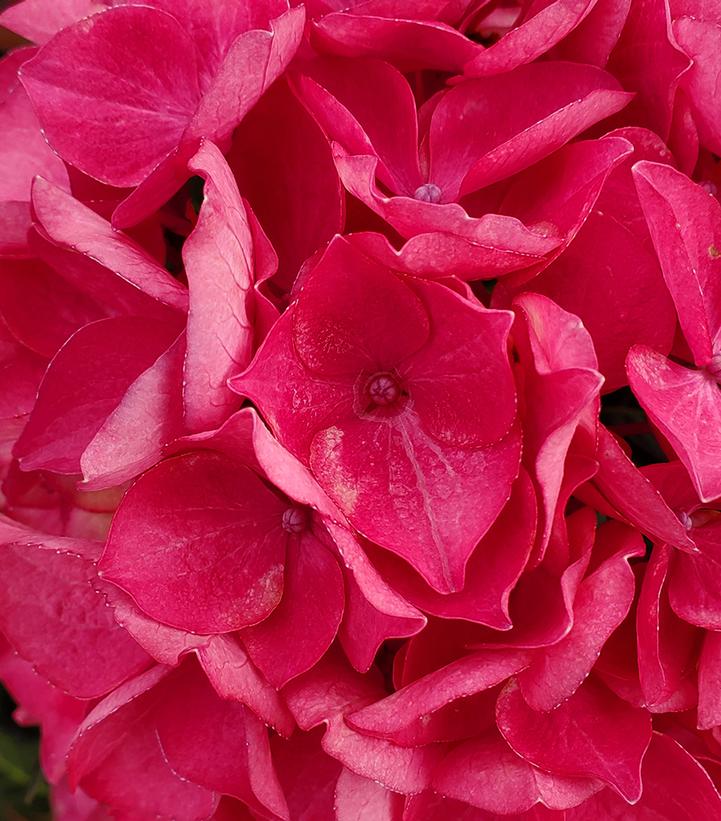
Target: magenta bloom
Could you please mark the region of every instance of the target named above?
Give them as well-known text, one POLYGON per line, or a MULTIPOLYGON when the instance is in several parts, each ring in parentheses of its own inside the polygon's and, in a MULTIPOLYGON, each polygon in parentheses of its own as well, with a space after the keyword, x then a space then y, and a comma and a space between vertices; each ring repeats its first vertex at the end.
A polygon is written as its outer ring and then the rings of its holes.
POLYGON ((513 426, 516 415, 516 397, 506 346, 512 317, 507 312, 491 311, 439 285, 407 281, 354 250, 345 240, 335 239, 303 284, 297 300, 273 329, 248 372, 231 380, 233 388, 253 399, 282 443, 309 467, 323 489, 357 529, 367 537, 406 558, 436 590, 449 592, 462 588, 465 563, 480 537, 487 531, 506 500, 519 465, 519 437, 513 426), (470 334, 478 341, 473 351, 467 351, 466 340, 470 334))
MULTIPOLYGON (((48 786, 26 796, 57 821, 571 821, 693 821, 721 818, 721 124, 718 102, 721 14, 714 3, 694 0, 17 0, 0 11, 4 47, 0 75, 0 682, 15 704, 14 721, 40 729, 39 764, 48 786)), ((5 809, 5 775, 17 785, 36 783, 23 758, 0 768, 0 814, 28 814, 28 806, 5 809)))

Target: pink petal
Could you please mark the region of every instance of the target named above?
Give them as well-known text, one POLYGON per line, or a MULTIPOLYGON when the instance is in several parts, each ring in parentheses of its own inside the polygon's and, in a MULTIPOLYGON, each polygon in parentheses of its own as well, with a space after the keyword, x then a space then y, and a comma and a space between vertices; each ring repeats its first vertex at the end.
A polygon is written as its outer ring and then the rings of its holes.
POLYGON ((98 698, 147 666, 149 658, 124 630, 116 624, 103 598, 94 588, 97 582, 93 563, 75 552, 77 542, 55 539, 28 532, 25 536, 18 535, 10 542, 5 536, 2 550, 4 571, 0 586, 0 628, 20 654, 33 664, 35 670, 65 692, 79 698, 98 698))
POLYGON ((589 562, 595 534, 595 514, 589 509, 581 509, 567 519, 569 564, 561 569, 548 561, 549 557, 537 567, 521 576, 510 597, 509 614, 513 628, 507 632, 499 634, 489 630, 483 631, 482 639, 476 638, 473 647, 507 647, 530 648, 546 647, 555 644, 567 635, 573 625, 573 603, 589 562))
POLYGON ((128 632, 139 645, 160 664, 170 666, 178 666, 182 656, 208 641, 208 637, 191 634, 162 624, 146 616, 126 593, 113 585, 105 583, 100 585, 101 592, 113 610, 115 621, 128 632))
MULTIPOLYGON (((412 796, 407 799, 404 821, 442 821, 451 817, 455 821, 505 821, 509 816, 490 813, 472 806, 466 803, 447 798, 430 791, 426 791, 420 795, 412 796)), ((537 806, 526 812, 512 816, 521 821, 545 821, 559 817, 555 812, 547 810, 541 806, 537 806)))
POLYGON ((254 410, 247 408, 240 411, 236 416, 239 422, 241 415, 249 415, 252 428, 252 442, 253 452, 258 461, 258 465, 272 483, 289 497, 302 505, 309 506, 320 513, 328 523, 341 520, 342 515, 324 493, 306 467, 288 451, 275 439, 254 410))
POLYGON ((305 283, 293 312, 293 340, 300 362, 314 375, 355 380, 360 373, 392 370, 418 351, 429 337, 429 315, 424 300, 404 280, 360 254, 343 239, 337 238, 331 244, 305 283))
POLYGON ((535 294, 523 294, 515 299, 517 322, 514 335, 525 372, 524 388, 527 411, 524 428, 527 463, 531 465, 543 501, 541 541, 544 550, 549 538, 563 476, 562 469, 573 437, 584 416, 597 415, 598 397, 603 380, 599 372, 592 339, 577 317, 561 309, 550 300, 535 294))
POLYGON ((93 321, 103 318, 107 315, 97 303, 58 275, 40 260, 3 260, 3 272, 0 281, 0 309, 4 321, 15 338, 31 350, 44 357, 52 358, 67 339, 83 326, 93 321))
POLYGON ((81 457, 109 416, 119 405, 139 376, 150 367, 175 336, 173 325, 129 317, 101 320, 90 324, 75 333, 60 350, 53 360, 41 383, 36 404, 26 427, 16 445, 15 452, 24 470, 42 468, 64 473, 79 473, 81 457))
POLYGON ((17 87, 0 108, 0 123, 2 127, 0 134, 0 161, 6 170, 0 185, 0 201, 29 201, 32 181, 36 175, 41 175, 66 190, 69 186, 68 175, 63 163, 50 149, 43 137, 40 126, 29 99, 22 87, 17 87))
POLYGON ((198 78, 196 45, 175 18, 161 11, 140 6, 126 6, 107 10, 60 31, 22 70, 21 77, 35 106, 49 142, 62 157, 89 175, 114 186, 129 187, 138 184, 179 142, 201 96, 198 78), (183 55, 183 59, 168 59, 168 54, 183 55), (109 89, 110 94, 99 94, 99 89, 109 89), (67 72, 67 65, 73 65, 75 71, 67 72))
MULTIPOLYGON (((500 215, 488 214, 473 220, 453 205, 453 211, 444 209, 442 218, 446 225, 437 225, 437 230, 411 236, 397 252, 383 235, 362 231, 347 238, 366 253, 391 268, 422 278, 437 279, 451 275, 466 279, 476 279, 480 272, 490 277, 499 276, 541 261, 561 243, 557 237, 545 237, 528 229, 517 218, 500 215)), ((344 181, 351 192, 399 228, 404 228, 396 219, 393 207, 400 199, 382 198, 369 188, 369 197, 353 186, 347 176, 344 181)))
MULTIPOLYGON (((200 57, 204 62, 202 69, 204 79, 208 81, 221 63, 224 56, 238 37, 249 29, 267 29, 271 20, 287 10, 287 3, 282 0, 241 0, 237 3, 232 0, 219 0, 211 6, 191 0, 149 0, 143 4, 162 10, 174 16, 191 35, 197 44, 200 57)), ((112 0, 111 5, 128 5, 127 0, 112 0)))
POLYGON ((327 140, 316 123, 284 83, 279 83, 269 90, 243 121, 234 135, 233 147, 228 159, 241 188, 252 203, 253 208, 278 254, 279 266, 276 282, 283 288, 289 290, 303 262, 341 230, 343 204, 340 184, 327 140))
POLYGON ((602 192, 608 177, 632 152, 631 144, 626 140, 618 137, 605 137, 599 140, 585 140, 568 144, 546 158, 514 177, 498 209, 514 215, 542 236, 556 237, 557 243, 545 259, 538 262, 531 261, 527 269, 512 273, 508 279, 499 283, 499 296, 494 295, 494 304, 502 305, 503 288, 523 284, 540 272, 570 244, 591 214, 596 201, 602 192), (528 197, 530 190, 544 192, 538 197, 528 197))
POLYGON ((627 19, 632 0, 597 0, 592 9, 567 37, 551 50, 550 54, 553 58, 603 67, 607 64, 609 57, 617 43, 627 19))
POLYGON ((316 430, 336 418, 346 416, 352 412, 353 394, 346 380, 323 381, 309 378, 307 371, 299 360, 293 341, 294 311, 289 309, 280 317, 246 371, 230 379, 228 385, 238 393, 251 399, 261 412, 265 421, 284 447, 307 464, 310 444, 316 430))
POLYGON ((40 761, 45 776, 49 782, 55 784, 65 776, 65 759, 70 742, 79 724, 83 720, 88 708, 87 702, 77 700, 65 694, 38 675, 30 664, 8 649, 0 658, 0 678, 4 686, 19 706, 13 713, 13 718, 19 725, 37 724, 41 726, 40 761))
POLYGON ((699 552, 691 554, 674 554, 672 560, 672 571, 669 583, 669 598, 673 609, 678 616, 691 624, 710 630, 721 629, 721 593, 718 582, 719 564, 721 560, 721 542, 715 528, 708 526, 695 529, 694 533, 699 552))
POLYGON ((164 695, 154 716, 160 745, 171 769, 180 777, 209 790, 238 798, 261 813, 269 812, 281 818, 288 818, 286 804, 272 766, 267 730, 243 705, 218 698, 196 665, 185 665, 160 685, 164 695))
POLYGON ((302 821, 314 821, 314 819, 333 818, 334 812, 334 797, 335 786, 342 766, 322 750, 320 743, 322 732, 317 730, 309 733, 297 732, 287 740, 283 740, 276 736, 271 738, 273 761, 288 805, 290 818, 302 821))
POLYGON ((721 331, 721 292, 718 275, 721 262, 716 261, 717 247, 721 248, 721 206, 716 199, 681 173, 665 165, 644 162, 634 166, 634 176, 640 200, 668 287, 676 305, 680 323, 697 365, 704 366, 716 351, 716 341, 721 331))
MULTIPOLYGON (((68 194, 43 179, 35 179, 33 186, 33 212, 43 235, 57 247, 73 254, 60 255, 60 260, 77 254, 83 259, 96 263, 112 272, 120 282, 108 285, 108 290, 127 291, 126 282, 130 286, 137 303, 143 306, 138 312, 147 315, 161 315, 169 313, 163 309, 167 306, 183 311, 187 308, 188 296, 185 288, 130 238, 113 229, 106 220, 68 194)), ((99 302, 104 305, 101 290, 99 302)), ((64 267, 61 262, 60 274, 64 267)))
POLYGON ((105 8, 104 4, 95 0, 23 0, 0 13, 0 25, 35 43, 42 44, 48 41, 60 30, 93 13, 105 8))
POLYGON ((648 535, 683 549, 693 549, 693 543, 685 528, 654 485, 632 463, 614 437, 604 425, 598 425, 598 455, 599 470, 593 479, 594 484, 622 517, 648 535))
MULTIPOLYGON (((320 50, 343 57, 377 57, 389 60, 407 71, 429 69, 451 72, 461 71, 464 65, 478 53, 479 47, 453 28, 440 22, 416 19, 401 19, 369 14, 354 14, 346 11, 328 14, 315 21, 312 35, 314 46, 320 50)), ((412 13, 406 16, 415 16, 416 10, 412 13)))
POLYGON ((449 91, 443 96, 433 112, 429 134, 430 167, 429 178, 444 191, 445 201, 470 193, 524 169, 556 150, 592 124, 621 109, 630 100, 609 74, 591 67, 574 66, 572 72, 565 63, 538 63, 499 76, 467 81, 449 91), (502 130, 487 128, 488 119, 502 105, 506 113, 502 130))
POLYGON ((690 671, 694 664, 698 643, 696 632, 673 613, 668 602, 667 576, 671 551, 666 546, 656 545, 642 582, 636 617, 636 631, 638 639, 638 672, 644 699, 649 709, 662 709, 671 699, 676 710, 692 707, 696 698, 695 685, 690 671))
POLYGON ((241 638, 250 656, 274 686, 280 688, 292 678, 313 666, 323 655, 335 638, 343 614, 344 598, 343 576, 336 557, 324 542, 329 542, 327 534, 308 532, 289 537, 282 600, 269 617, 256 626, 247 628, 241 632, 241 638))
POLYGON ((422 182, 418 159, 418 132, 416 106, 410 85, 401 73, 386 63, 376 60, 357 59, 344 61, 327 58, 309 65, 309 76, 302 76, 297 81, 301 100, 307 105, 330 140, 337 142, 350 154, 376 156, 380 162, 379 177, 396 192, 411 195, 422 182))
POLYGON ((414 408, 427 432, 444 446, 479 447, 499 440, 507 434, 516 416, 516 399, 512 374, 506 355, 507 341, 512 319, 510 313, 488 310, 478 303, 468 301, 436 283, 416 282, 413 288, 421 297, 427 309, 433 331, 432 343, 421 348, 401 370, 410 387, 414 408), (492 404, 478 399, 492 394, 495 398, 492 404), (468 337, 476 340, 471 352, 467 348, 468 337))
POLYGON ((662 818, 672 821, 696 821, 700 818, 713 818, 721 812, 721 798, 717 789, 706 771, 680 744, 666 735, 654 733, 642 767, 644 790, 641 798, 630 811, 627 803, 610 791, 605 790, 578 808, 567 814, 568 821, 595 821, 600 818, 622 818, 630 812, 641 821, 651 821, 662 818))
POLYGON ((655 135, 642 129, 623 129, 612 133, 633 143, 636 150, 611 172, 592 212, 565 252, 534 280, 529 287, 535 292, 547 295, 565 309, 579 316, 593 337, 601 371, 605 375, 604 393, 614 390, 626 384, 624 365, 627 350, 633 344, 647 344, 664 353, 670 350, 676 323, 673 304, 663 283, 658 262, 650 247, 648 233, 630 173, 631 163, 641 159, 668 159, 668 151, 655 135), (630 281, 625 275, 629 264, 636 273, 630 281), (609 321, 609 317, 617 317, 617 321, 609 321))
POLYGON ((173 439, 183 430, 181 389, 183 363, 185 351, 185 339, 181 336, 145 371, 132 383, 118 405, 105 420, 81 456, 80 463, 84 489, 100 489, 120 485, 155 464, 161 457, 165 444, 173 439))
POLYGON ((466 563, 476 545, 490 527, 505 503, 518 470, 519 441, 515 430, 499 443, 477 450, 445 446, 440 451, 438 443, 425 432, 420 419, 410 411, 392 419, 392 424, 346 419, 317 434, 312 444, 310 463, 313 473, 356 528, 369 539, 405 558, 438 592, 455 592, 462 588, 466 563), (416 490, 401 497, 389 496, 389 487, 397 486, 416 490), (373 462, 363 461, 369 453, 374 453, 373 462))
MULTIPOLYGON (((228 139, 236 126, 270 86, 285 70, 299 47, 304 30, 305 12, 303 6, 290 9, 270 22, 270 31, 256 29, 244 32, 230 45, 214 76, 203 83, 203 93, 186 133, 188 138, 206 137, 219 144, 228 139)), ((213 34, 218 37, 217 21, 214 20, 213 34)))
POLYGON ((166 816, 184 818, 206 818, 214 811, 218 798, 213 793, 176 775, 169 766, 160 744, 154 721, 148 715, 158 697, 157 685, 167 673, 166 669, 158 666, 119 688, 93 709, 80 727, 69 754, 70 786, 80 785, 88 794, 117 811, 138 813, 146 817, 166 816))
POLYGON ((529 654, 521 651, 480 651, 472 654, 415 681, 383 699, 348 716, 347 721, 352 728, 364 734, 406 745, 423 727, 433 714, 454 701, 468 697, 497 685, 524 668, 529 663, 529 654))
POLYGON ((535 765, 558 775, 599 779, 610 785, 629 802, 635 801, 642 795, 641 762, 651 737, 651 718, 643 711, 631 707, 594 680, 589 680, 567 701, 550 713, 535 712, 526 704, 517 685, 511 684, 499 697, 497 712, 499 729, 514 750, 535 765))
POLYGON ((276 691, 255 668, 237 639, 232 636, 223 635, 209 637, 207 641, 198 646, 196 652, 200 663, 210 683, 218 695, 223 699, 240 702, 250 708, 261 721, 270 726, 278 733, 285 737, 290 736, 294 728, 294 722, 282 699, 276 691))
POLYGON ((114 228, 125 229, 138 224, 151 217, 178 192, 189 177, 188 163, 197 152, 200 140, 185 140, 174 148, 154 166, 140 184, 129 193, 115 209, 112 214, 112 224, 114 228))
POLYGON ((244 206, 229 167, 215 144, 206 141, 190 162, 189 169, 204 179, 204 197, 196 226, 183 245, 183 259, 188 280, 190 301, 187 330, 187 352, 184 369, 183 395, 187 425, 191 430, 214 429, 238 407, 239 399, 225 384, 229 376, 246 366, 250 360, 254 331, 253 324, 252 287, 254 279, 252 238, 244 206))
POLYGON ((71 792, 66 780, 64 780, 58 784, 53 786, 51 793, 51 808, 55 818, 59 821, 107 821, 108 816, 103 805, 91 798, 80 789, 71 792))
POLYGON ((698 19, 694 17, 682 17, 673 23, 673 33, 677 39, 680 47, 692 62, 688 71, 682 79, 682 85, 690 98, 694 115, 702 140, 714 152, 721 151, 721 133, 714 108, 715 90, 719 81, 718 49, 721 44, 721 21, 698 19))
POLYGON ((574 622, 569 634, 558 643, 537 653, 528 668, 519 674, 518 680, 524 699, 533 709, 543 711, 552 710, 573 694, 589 674, 605 642, 627 615, 634 596, 635 586, 634 574, 628 563, 629 557, 641 555, 645 552, 640 535, 613 522, 610 526, 614 529, 613 539, 618 543, 625 541, 625 549, 613 555, 581 583, 573 605, 574 622))
POLYGON ((127 493, 115 517, 100 567, 102 576, 128 592, 146 614, 173 627, 199 633, 226 633, 263 619, 277 606, 282 594, 282 574, 285 546, 280 518, 286 506, 249 469, 217 454, 201 452, 171 459, 148 471, 127 493), (147 522, 155 523, 149 532, 147 522))
POLYGON ((469 77, 484 76, 509 71, 523 64, 529 63, 550 49, 575 29, 596 5, 595 0, 555 0, 549 3, 542 3, 540 10, 537 3, 531 6, 531 11, 516 28, 512 29, 497 42, 485 49, 465 66, 464 75, 469 77))
POLYGON ((495 732, 458 745, 449 752, 434 775, 433 788, 444 795, 462 801, 489 812, 504 815, 523 813, 540 802, 555 809, 565 809, 580 803, 600 789, 601 784, 594 780, 554 776, 537 769, 513 752, 502 738, 495 732))
POLYGON ((15 48, 3 55, 0 59, 0 102, 4 103, 15 93, 20 86, 19 79, 17 75, 18 69, 29 59, 37 53, 38 49, 32 46, 21 46, 15 48))
MULTIPOLYGON (((210 450, 222 453, 238 462, 246 465, 261 474, 263 470, 256 457, 253 442, 253 434, 255 426, 260 423, 257 414, 254 409, 248 407, 242 409, 234 414, 217 429, 180 437, 169 445, 167 449, 167 455, 183 454, 190 450, 210 450)), ((282 448, 278 446, 281 451, 285 453, 282 448)))
POLYGON ((718 385, 706 372, 686 368, 649 349, 640 346, 630 349, 627 360, 627 371, 631 388, 649 417, 670 443, 689 472, 701 500, 705 502, 718 498, 721 494, 721 397, 718 385))
POLYGON ((609 70, 620 79, 624 87, 636 93, 629 107, 624 113, 624 119, 631 123, 649 128, 657 133, 664 141, 668 138, 673 112, 674 101, 680 78, 689 65, 689 61, 678 47, 671 32, 669 5, 651 0, 634 0, 630 6, 628 17, 619 41, 610 58, 609 70))
POLYGON ((31 216, 28 202, 14 202, 0 202, 0 253, 11 258, 23 258, 29 256, 28 245, 28 234, 31 227, 31 216))
POLYGON ((360 776, 375 781, 390 790, 406 794, 414 794, 430 786, 431 774, 443 755, 442 749, 438 745, 404 748, 385 740, 370 737, 356 733, 343 721, 342 717, 338 716, 330 720, 322 742, 323 749, 330 755, 337 759, 348 769, 360 776))
POLYGON ((698 665, 698 725, 700 729, 709 729, 721 725, 721 633, 708 631, 705 635, 698 665))
POLYGON ((396 793, 391 792, 375 782, 357 775, 344 767, 338 779, 335 792, 335 809, 337 821, 395 821, 399 818, 403 805, 403 798, 396 793))
POLYGON ((309 730, 327 721, 332 717, 365 705, 374 701, 383 696, 384 690, 377 670, 372 670, 370 674, 362 675, 351 668, 341 654, 330 650, 314 668, 290 682, 283 690, 283 695, 300 728, 305 731, 309 730))
POLYGON ((463 589, 453 594, 439 594, 399 563, 384 561, 381 566, 385 577, 390 579, 397 590, 411 602, 426 612, 447 618, 460 618, 503 630, 511 627, 509 616, 509 597, 527 562, 536 534, 536 499, 534 489, 526 471, 522 468, 510 498, 489 531, 480 542, 469 559, 463 589))
POLYGON ((354 668, 362 672, 367 672, 383 642, 391 638, 403 638, 419 633, 426 624, 426 617, 395 592, 371 563, 353 533, 327 520, 326 524, 337 547, 345 569, 345 607, 338 635, 344 651, 354 668))

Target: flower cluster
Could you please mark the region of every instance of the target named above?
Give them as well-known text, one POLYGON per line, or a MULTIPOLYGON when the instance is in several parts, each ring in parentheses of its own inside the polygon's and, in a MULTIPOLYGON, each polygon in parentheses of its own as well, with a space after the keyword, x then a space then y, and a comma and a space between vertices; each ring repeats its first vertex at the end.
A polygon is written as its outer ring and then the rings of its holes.
POLYGON ((720 6, 703 0, 124 0, 23 0, 0 13, 0 23, 24 41, 0 61, 0 568, 0 679, 18 702, 17 721, 41 726, 41 760, 58 821, 449 821, 721 818, 721 219, 720 6))

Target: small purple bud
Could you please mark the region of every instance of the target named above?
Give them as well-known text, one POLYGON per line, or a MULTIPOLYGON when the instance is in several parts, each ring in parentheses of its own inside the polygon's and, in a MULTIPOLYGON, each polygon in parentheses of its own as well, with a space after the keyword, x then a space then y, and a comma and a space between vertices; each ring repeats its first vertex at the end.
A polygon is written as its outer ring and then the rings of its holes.
POLYGON ((431 203, 439 203, 441 199, 442 193, 441 188, 432 183, 425 183, 417 188, 414 193, 414 198, 419 201, 431 203))
POLYGON ((290 507, 283 512, 282 519, 282 525, 283 529, 292 534, 298 534, 307 530, 309 523, 308 509, 299 507, 290 507))
POLYGON ((368 396, 375 405, 380 406, 388 406, 397 402, 401 395, 401 391, 400 386, 397 380, 392 374, 386 373, 380 373, 373 376, 369 381, 367 387, 368 396))

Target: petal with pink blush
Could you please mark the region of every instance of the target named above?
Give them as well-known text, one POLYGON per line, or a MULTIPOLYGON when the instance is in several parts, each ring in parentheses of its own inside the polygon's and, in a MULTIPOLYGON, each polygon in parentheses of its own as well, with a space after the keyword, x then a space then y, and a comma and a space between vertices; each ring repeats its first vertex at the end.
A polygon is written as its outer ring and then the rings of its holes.
POLYGON ((217 454, 202 452, 170 459, 147 471, 126 495, 115 517, 104 554, 99 565, 102 576, 130 594, 145 613, 170 626, 198 633, 227 633, 262 620, 276 607, 282 597, 285 550, 281 518, 286 505, 249 469, 217 454))

